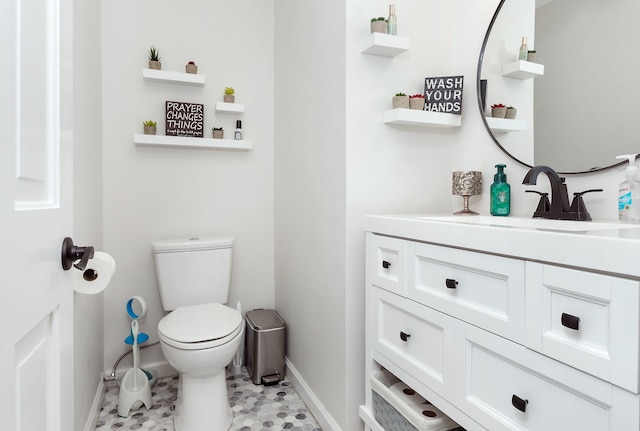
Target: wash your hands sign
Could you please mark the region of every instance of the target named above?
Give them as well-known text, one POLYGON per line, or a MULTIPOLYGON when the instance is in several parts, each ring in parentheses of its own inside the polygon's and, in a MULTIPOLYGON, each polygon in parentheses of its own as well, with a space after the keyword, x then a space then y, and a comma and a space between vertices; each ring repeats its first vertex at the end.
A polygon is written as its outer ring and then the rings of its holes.
POLYGON ((457 114, 461 114, 463 87, 463 76, 447 76, 445 77, 429 77, 425 78, 425 106, 424 110, 433 112, 437 112, 457 114))

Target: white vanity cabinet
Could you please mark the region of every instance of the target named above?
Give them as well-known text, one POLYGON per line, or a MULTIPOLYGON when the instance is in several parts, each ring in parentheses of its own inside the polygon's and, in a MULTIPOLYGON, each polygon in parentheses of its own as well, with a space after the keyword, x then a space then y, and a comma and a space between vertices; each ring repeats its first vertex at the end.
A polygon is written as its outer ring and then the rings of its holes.
POLYGON ((614 274, 574 267, 491 251, 491 243, 484 249, 467 249, 434 235, 437 241, 430 241, 429 229, 415 229, 415 236, 401 225, 396 231, 384 219, 379 234, 371 227, 366 234, 366 402, 359 410, 368 430, 384 431, 374 418, 369 376, 384 367, 469 431, 547 431, 551 430, 608 431, 640 430, 639 368, 640 331, 640 284, 636 275, 614 274))

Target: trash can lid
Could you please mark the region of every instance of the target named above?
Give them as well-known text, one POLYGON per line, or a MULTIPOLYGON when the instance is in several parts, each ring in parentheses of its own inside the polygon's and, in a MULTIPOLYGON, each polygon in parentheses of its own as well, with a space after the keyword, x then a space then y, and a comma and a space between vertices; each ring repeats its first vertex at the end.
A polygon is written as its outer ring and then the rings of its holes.
POLYGON ((280 328, 285 328, 285 321, 279 316, 275 310, 269 309, 257 309, 246 312, 246 319, 251 327, 256 330, 264 330, 280 328))

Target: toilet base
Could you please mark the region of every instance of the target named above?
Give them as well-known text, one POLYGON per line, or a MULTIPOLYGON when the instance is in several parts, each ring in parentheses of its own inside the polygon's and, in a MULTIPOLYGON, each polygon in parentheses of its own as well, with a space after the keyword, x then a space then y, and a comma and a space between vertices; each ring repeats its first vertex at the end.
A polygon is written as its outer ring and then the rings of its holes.
POLYGON ((179 373, 178 393, 174 415, 174 423, 175 431, 191 431, 214 430, 227 431, 232 424, 233 414, 228 401, 225 367, 218 372, 206 377, 179 373))

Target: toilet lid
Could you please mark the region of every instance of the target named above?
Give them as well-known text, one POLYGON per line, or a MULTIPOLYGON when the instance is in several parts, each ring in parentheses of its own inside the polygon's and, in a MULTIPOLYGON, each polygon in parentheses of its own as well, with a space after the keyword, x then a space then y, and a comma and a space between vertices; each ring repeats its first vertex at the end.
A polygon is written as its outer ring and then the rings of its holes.
POLYGON ((191 306, 180 307, 171 312, 160 321, 158 325, 158 330, 163 336, 182 343, 198 343, 223 338, 233 333, 242 323, 242 315, 236 310, 221 304, 214 303, 191 306))

